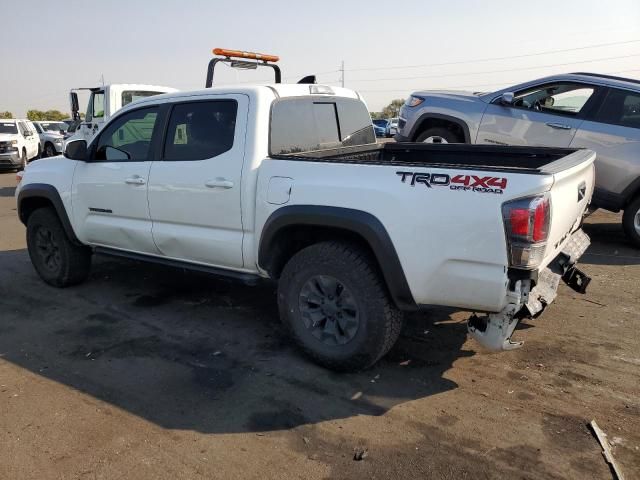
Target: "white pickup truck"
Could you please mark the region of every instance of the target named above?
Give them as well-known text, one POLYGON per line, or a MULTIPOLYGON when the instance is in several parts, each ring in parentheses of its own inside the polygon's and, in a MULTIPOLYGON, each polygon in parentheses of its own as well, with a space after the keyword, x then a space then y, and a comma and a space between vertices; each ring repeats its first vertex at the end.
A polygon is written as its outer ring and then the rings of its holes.
POLYGON ((68 143, 64 156, 29 164, 16 192, 19 218, 27 227, 28 250, 35 269, 45 282, 61 288, 86 280, 93 253, 110 254, 210 272, 250 282, 260 279, 277 279, 280 317, 300 347, 321 364, 341 371, 370 367, 390 349, 399 335, 404 312, 426 305, 446 305, 479 312, 470 319, 469 332, 483 345, 496 351, 516 347, 510 338, 520 318, 537 315, 554 299, 560 277, 583 293, 589 280, 574 264, 590 243, 580 227, 594 188, 594 153, 588 150, 463 145, 377 144, 367 107, 355 91, 320 85, 278 83, 260 86, 226 87, 160 95, 137 101, 118 112, 89 145, 83 139, 68 143))

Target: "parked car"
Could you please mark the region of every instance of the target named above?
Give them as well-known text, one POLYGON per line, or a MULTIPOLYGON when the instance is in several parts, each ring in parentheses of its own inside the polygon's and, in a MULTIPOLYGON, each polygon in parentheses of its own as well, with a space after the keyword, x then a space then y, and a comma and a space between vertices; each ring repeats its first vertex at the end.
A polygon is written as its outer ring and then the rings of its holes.
MULTIPOLYGON (((109 254, 214 273, 252 283, 262 279, 278 280, 277 298, 282 321, 301 348, 320 364, 340 370, 358 370, 372 365, 392 347, 400 333, 404 313, 424 304, 454 306, 489 314, 470 319, 469 331, 482 345, 495 350, 516 348, 511 336, 520 319, 539 314, 553 300, 560 277, 582 293, 590 280, 574 266, 590 242, 579 226, 594 189, 594 153, 588 150, 464 145, 446 149, 441 146, 377 144, 368 110, 356 91, 316 84, 279 85, 280 71, 276 70, 276 84, 237 87, 227 86, 142 99, 118 111, 90 143, 83 139, 68 142, 64 156, 29 165, 16 191, 19 218, 27 227, 27 248, 36 271, 45 282, 61 288, 87 280, 93 253, 109 254)), ((224 50, 223 62, 234 56, 258 55, 224 50)), ((207 82, 210 86, 215 64, 211 62, 207 82)))
POLYGON ((398 132, 399 118, 395 117, 388 120, 386 136, 390 138, 391 137, 395 136, 398 132))
POLYGON ((39 156, 41 152, 39 138, 36 132, 36 128, 31 121, 22 119, 6 119, 0 120, 0 170, 10 170, 23 169, 29 161, 39 156))
POLYGON ((63 153, 63 148, 64 140, 68 126, 65 122, 49 121, 35 121, 33 123, 39 136, 40 146, 40 150, 44 157, 51 157, 63 153))
POLYGON ((386 137, 388 121, 384 119, 374 119, 372 121, 376 137, 386 137))
POLYGON ((640 248, 640 81, 631 79, 590 73, 575 73, 547 77, 488 93, 423 91, 412 94, 401 109, 399 129, 396 140, 403 142, 505 144, 516 145, 540 145, 557 147, 588 148, 596 151, 596 186, 592 206, 615 212, 623 210, 622 224, 627 235, 636 246, 640 248))

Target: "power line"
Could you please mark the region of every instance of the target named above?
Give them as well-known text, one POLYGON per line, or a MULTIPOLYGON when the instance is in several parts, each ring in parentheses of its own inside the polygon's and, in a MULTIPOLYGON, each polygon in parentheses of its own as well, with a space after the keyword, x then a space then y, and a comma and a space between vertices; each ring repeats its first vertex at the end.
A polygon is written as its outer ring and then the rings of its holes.
POLYGON ((640 53, 636 54, 633 54, 621 56, 609 57, 581 61, 535 66, 487 71, 473 72, 464 72, 433 75, 426 75, 406 77, 384 78, 373 78, 353 80, 353 82, 386 81, 391 81, 415 79, 438 78, 461 76, 484 74, 500 73, 529 70, 541 68, 547 68, 564 66, 610 60, 620 59, 640 56, 640 53))
MULTIPOLYGON (((490 86, 516 84, 521 83, 521 81, 504 81, 502 82, 497 82, 482 84, 466 85, 431 87, 424 90, 462 89, 467 88, 485 87, 490 86)), ((359 93, 380 93, 416 91, 422 87, 417 87, 415 88, 391 89, 365 90, 358 90, 359 93)), ((605 74, 619 74, 635 72, 640 72, 640 69, 634 69, 632 70, 627 70, 611 72, 602 72, 605 74)))
POLYGON ((428 64, 410 65, 405 65, 381 67, 370 67, 354 69, 350 69, 349 72, 378 70, 399 69, 428 67, 475 63, 528 57, 546 55, 556 53, 569 52, 601 47, 627 44, 640 42, 640 39, 626 41, 597 44, 586 46, 563 49, 551 50, 533 53, 519 55, 499 57, 489 57, 485 58, 459 61, 428 64))

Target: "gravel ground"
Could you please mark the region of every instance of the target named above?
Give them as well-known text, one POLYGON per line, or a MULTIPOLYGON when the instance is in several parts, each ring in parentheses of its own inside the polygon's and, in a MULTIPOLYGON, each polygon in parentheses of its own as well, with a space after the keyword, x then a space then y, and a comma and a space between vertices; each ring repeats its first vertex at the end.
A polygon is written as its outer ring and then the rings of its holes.
POLYGON ((609 479, 613 477, 587 424, 594 418, 607 434, 627 479, 640 478, 640 387, 639 308, 640 251, 630 247, 622 234, 619 215, 597 212, 588 219, 585 229, 594 242, 581 265, 594 279, 585 297, 562 286, 557 300, 540 319, 523 323, 515 335, 526 342, 522 349, 498 354, 485 353, 466 335, 466 312, 435 308, 411 316, 396 348, 373 369, 359 374, 336 374, 315 366, 295 351, 279 324, 272 286, 248 287, 180 270, 102 257, 95 258, 91 279, 81 286, 59 291, 42 283, 33 271, 25 248, 24 228, 16 218, 14 197, 15 174, 0 174, 0 479, 155 479, 280 478, 609 479), (362 461, 354 461, 354 453, 364 453, 362 461))

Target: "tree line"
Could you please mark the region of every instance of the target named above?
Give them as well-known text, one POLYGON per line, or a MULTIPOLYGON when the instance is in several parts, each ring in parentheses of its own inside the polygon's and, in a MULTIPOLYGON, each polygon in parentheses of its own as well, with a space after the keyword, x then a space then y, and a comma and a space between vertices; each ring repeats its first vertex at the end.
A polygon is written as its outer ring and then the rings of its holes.
MULTIPOLYGON (((31 109, 27 111, 27 119, 33 121, 61 121, 70 118, 69 114, 54 109, 45 111, 35 109, 31 109)), ((11 119, 15 118, 11 112, 7 111, 2 111, 4 112, 0 112, 0 119, 11 119)), ((82 117, 85 115, 81 114, 79 115, 82 117)))
POLYGON ((399 115, 399 111, 401 107, 406 101, 403 99, 394 99, 386 106, 379 112, 370 112, 372 119, 386 119, 396 117, 399 115))

